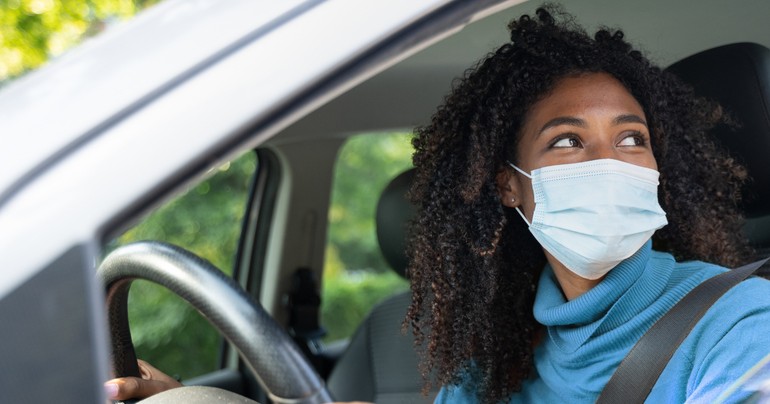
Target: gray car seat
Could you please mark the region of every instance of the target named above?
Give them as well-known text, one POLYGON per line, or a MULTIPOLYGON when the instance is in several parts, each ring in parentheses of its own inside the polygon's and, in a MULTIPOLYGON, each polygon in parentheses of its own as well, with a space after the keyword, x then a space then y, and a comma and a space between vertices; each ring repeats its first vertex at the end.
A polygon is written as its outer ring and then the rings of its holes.
MULTIPOLYGON (((342 401, 357 400, 375 402, 379 404, 396 403, 421 403, 432 402, 437 392, 432 390, 426 397, 421 394, 422 379, 418 370, 418 360, 411 332, 401 334, 401 328, 411 297, 408 291, 391 297, 376 306, 356 331, 345 353, 338 361, 326 382, 335 399, 342 401)), ((413 209, 406 197, 414 171, 409 170, 394 178, 381 195, 377 209, 377 232, 379 244, 384 256, 393 269, 404 277, 408 261, 405 254, 405 226, 413 214, 413 209)))
POLYGON ((735 43, 702 51, 671 65, 667 70, 694 87, 696 94, 717 101, 737 123, 737 127, 718 125, 713 131, 716 140, 747 168, 751 181, 744 189, 742 207, 748 221, 744 231, 761 256, 770 256, 770 154, 770 84, 770 50, 764 46, 752 43, 735 43))

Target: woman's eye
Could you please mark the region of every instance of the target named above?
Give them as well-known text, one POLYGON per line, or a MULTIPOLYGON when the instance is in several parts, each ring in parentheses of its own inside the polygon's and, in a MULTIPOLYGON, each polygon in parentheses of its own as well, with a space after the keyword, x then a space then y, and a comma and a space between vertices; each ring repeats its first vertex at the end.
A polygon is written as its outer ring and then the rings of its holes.
POLYGON ((580 142, 577 138, 573 137, 564 137, 554 142, 551 146, 553 148, 578 148, 582 146, 580 142))
POLYGON ((646 140, 642 134, 636 133, 638 134, 634 134, 624 137, 618 144, 619 147, 625 147, 642 146, 646 144, 646 140))

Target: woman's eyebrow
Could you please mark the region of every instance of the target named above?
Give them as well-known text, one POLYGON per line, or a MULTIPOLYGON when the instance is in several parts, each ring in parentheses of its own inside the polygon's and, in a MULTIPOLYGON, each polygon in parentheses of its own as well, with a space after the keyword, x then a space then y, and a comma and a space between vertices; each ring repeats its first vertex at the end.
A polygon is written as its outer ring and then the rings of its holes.
POLYGON ((647 128, 647 122, 642 118, 636 115, 632 114, 626 114, 617 116, 613 120, 613 125, 617 125, 629 123, 638 123, 643 125, 647 128))
MULTIPOLYGON (((564 116, 560 117, 557 117, 550 120, 542 126, 537 135, 539 135, 550 128, 562 125, 567 125, 585 128, 587 125, 585 121, 579 118, 568 116, 564 116)), ((638 123, 647 126, 647 124, 645 120, 637 115, 631 114, 624 114, 618 116, 613 119, 613 125, 617 125, 631 123, 638 123)))
POLYGON ((550 128, 561 125, 569 125, 584 128, 587 126, 584 120, 575 117, 566 116, 562 117, 557 117, 550 120, 539 130, 538 135, 550 128))

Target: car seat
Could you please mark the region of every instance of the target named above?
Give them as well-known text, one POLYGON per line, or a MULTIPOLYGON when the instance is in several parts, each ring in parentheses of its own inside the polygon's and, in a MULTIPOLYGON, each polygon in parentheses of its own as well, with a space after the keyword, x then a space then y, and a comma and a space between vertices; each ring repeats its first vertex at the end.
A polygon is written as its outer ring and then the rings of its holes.
MULTIPOLYGON (((379 404, 396 403, 420 403, 433 402, 438 390, 433 390, 426 396, 422 395, 422 378, 418 370, 418 359, 411 332, 402 333, 401 329, 411 297, 411 292, 404 292, 391 297, 376 306, 358 328, 346 351, 338 361, 327 381, 327 386, 336 400, 344 401, 359 400, 374 402, 379 404)), ((413 208, 406 197, 413 175, 413 170, 408 170, 392 180, 382 193, 378 203, 376 221, 378 241, 384 256, 395 272, 404 277, 407 265, 405 250, 406 224, 413 215, 413 208)))
POLYGON ((744 189, 742 207, 747 220, 744 232, 761 257, 770 255, 770 157, 768 153, 770 147, 770 50, 764 46, 752 43, 735 43, 702 51, 671 65, 667 70, 695 88, 696 94, 717 101, 738 124, 738 128, 720 124, 712 130, 718 143, 727 149, 731 155, 746 167, 751 179, 744 189))

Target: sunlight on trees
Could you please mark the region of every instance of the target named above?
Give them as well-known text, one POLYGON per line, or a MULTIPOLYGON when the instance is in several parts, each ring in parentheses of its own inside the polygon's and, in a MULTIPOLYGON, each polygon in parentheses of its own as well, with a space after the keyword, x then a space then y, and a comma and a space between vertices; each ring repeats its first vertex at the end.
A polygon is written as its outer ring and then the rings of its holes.
POLYGON ((130 18, 140 10, 158 2, 157 0, 0 0, 0 82, 17 77, 26 72, 36 68, 66 51, 86 38, 93 36, 104 30, 106 26, 114 22, 130 18))

